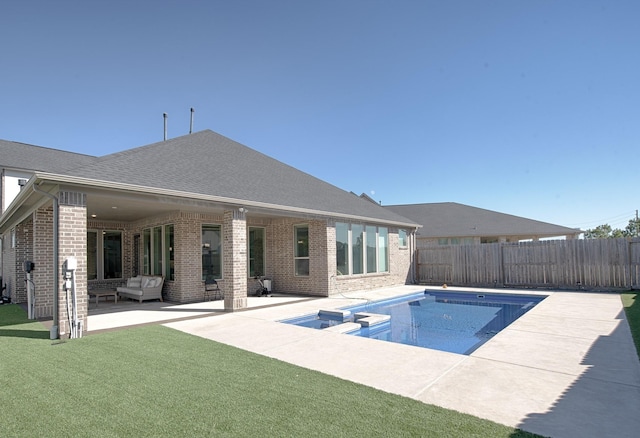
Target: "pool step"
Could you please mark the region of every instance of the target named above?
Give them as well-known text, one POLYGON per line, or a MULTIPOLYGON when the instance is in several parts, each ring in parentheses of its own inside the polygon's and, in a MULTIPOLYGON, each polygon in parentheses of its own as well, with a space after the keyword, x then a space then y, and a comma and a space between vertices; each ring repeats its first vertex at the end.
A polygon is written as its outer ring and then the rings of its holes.
POLYGON ((345 333, 361 329, 361 325, 357 323, 351 322, 348 322, 328 327, 322 330, 325 331, 340 333, 345 333))
POLYGON ((342 323, 330 326, 322 330, 339 333, 346 333, 358 330, 364 327, 372 327, 390 321, 390 316, 388 315, 360 312, 353 314, 349 310, 335 309, 323 309, 318 311, 318 315, 320 318, 325 317, 333 320, 342 321, 342 323), (354 321, 350 321, 352 316, 354 321))
POLYGON ((390 321, 390 315, 381 314, 365 313, 355 313, 354 318, 355 322, 359 324, 363 327, 370 327, 384 323, 390 321))
POLYGON ((322 309, 317 312, 319 317, 325 316, 332 319, 340 320, 345 321, 351 317, 351 311, 347 310, 339 309, 322 309))

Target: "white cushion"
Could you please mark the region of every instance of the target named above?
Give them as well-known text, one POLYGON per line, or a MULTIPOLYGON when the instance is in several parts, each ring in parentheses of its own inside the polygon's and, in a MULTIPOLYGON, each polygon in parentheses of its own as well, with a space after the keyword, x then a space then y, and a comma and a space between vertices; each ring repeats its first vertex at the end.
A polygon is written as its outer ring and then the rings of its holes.
POLYGON ((127 280, 127 287, 132 288, 139 288, 141 284, 142 278, 140 276, 134 277, 133 277, 127 280))

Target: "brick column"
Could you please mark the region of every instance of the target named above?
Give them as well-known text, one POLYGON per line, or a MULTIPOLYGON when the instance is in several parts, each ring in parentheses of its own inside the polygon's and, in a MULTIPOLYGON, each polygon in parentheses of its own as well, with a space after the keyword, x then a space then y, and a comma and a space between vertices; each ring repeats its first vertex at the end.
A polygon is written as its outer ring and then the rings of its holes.
MULTIPOLYGON (((59 264, 57 268, 60 278, 58 308, 60 338, 70 336, 69 315, 67 311, 67 293, 64 288, 63 271, 63 265, 68 258, 74 256, 77 261, 77 268, 75 272, 76 285, 75 285, 78 320, 82 322, 83 331, 87 330, 88 301, 87 290, 87 251, 86 246, 87 227, 86 194, 74 192, 59 192, 59 244, 58 248, 59 264)), ((69 310, 72 305, 71 290, 68 298, 69 310)))
POLYGON ((228 210, 224 212, 223 239, 223 266, 224 288, 224 305, 225 311, 234 311, 247 307, 247 248, 246 235, 247 231, 246 222, 246 213, 243 208, 236 210, 228 210))
POLYGON ((28 260, 33 262, 33 223, 31 218, 19 224, 14 228, 15 238, 15 246, 14 250, 15 256, 15 286, 12 292, 13 302, 20 303, 28 303, 26 283, 26 274, 23 267, 23 263, 28 260))
POLYGON ((35 313, 36 318, 53 316, 54 284, 54 277, 55 268, 52 255, 54 246, 53 213, 53 207, 47 207, 36 210, 33 217, 33 252, 32 261, 36 264, 32 275, 32 279, 34 283, 36 292, 35 313))

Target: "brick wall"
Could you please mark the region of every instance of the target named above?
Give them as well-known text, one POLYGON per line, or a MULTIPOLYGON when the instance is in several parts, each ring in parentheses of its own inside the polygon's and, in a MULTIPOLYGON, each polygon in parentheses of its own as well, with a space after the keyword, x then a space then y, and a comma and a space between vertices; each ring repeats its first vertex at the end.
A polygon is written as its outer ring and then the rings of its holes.
MULTIPOLYGON (((87 273, 86 240, 87 228, 86 195, 74 192, 60 192, 59 221, 59 243, 58 252, 61 265, 71 256, 75 257, 77 261, 77 268, 75 272, 75 287, 78 319, 82 321, 83 327, 87 329, 88 298, 87 293, 87 273)), ((61 338, 70 333, 67 309, 67 292, 63 289, 64 282, 60 281, 60 285, 58 307, 59 305, 59 329, 61 338)), ((68 302, 71 303, 71 297, 68 302)))
POLYGON ((267 264, 273 267, 273 291, 306 295, 326 296, 327 292, 328 278, 327 251, 329 247, 327 241, 327 222, 322 220, 304 220, 292 218, 275 219, 267 229, 267 264), (295 225, 307 225, 309 229, 309 276, 296 276, 294 261, 294 229, 295 225))
POLYGON ((2 280, 6 288, 3 295, 11 296, 13 301, 16 302, 15 298, 16 280, 16 253, 15 249, 11 248, 11 232, 9 231, 2 235, 3 242, 2 247, 2 280))
POLYGON ((26 280, 27 277, 23 267, 24 261, 33 261, 33 220, 31 217, 26 220, 15 227, 15 246, 14 250, 15 256, 15 287, 13 291, 13 300, 18 303, 27 303, 26 280))
MULTIPOLYGON (((137 270, 142 272, 142 266, 133 267, 133 243, 135 234, 142 235, 142 229, 171 224, 174 226, 174 266, 175 280, 165 279, 164 295, 167 300, 178 302, 195 302, 203 299, 203 284, 201 276, 201 228, 203 224, 222 224, 223 242, 223 278, 218 283, 230 301, 226 306, 231 310, 243 307, 247 295, 252 295, 258 287, 257 280, 247 278, 246 230, 248 226, 260 226, 265 228, 266 247, 265 276, 273 280, 273 291, 278 292, 316 296, 325 296, 355 290, 364 290, 407 283, 411 258, 409 248, 399 248, 397 229, 389 228, 389 248, 390 260, 388 273, 370 274, 346 277, 335 277, 335 223, 330 220, 304 220, 293 218, 247 218, 247 222, 234 215, 234 211, 227 211, 224 216, 198 213, 178 212, 147 218, 134 224, 118 224, 89 221, 89 229, 123 229, 123 264, 124 280, 137 270), (306 277, 294 276, 294 225, 304 225, 309 226, 310 275, 306 277)), ((142 261, 142 238, 140 238, 138 250, 142 261)))
POLYGON ((41 208, 34 212, 33 219, 33 261, 35 265, 32 275, 32 280, 34 284, 36 293, 35 314, 36 318, 52 317, 53 313, 55 281, 54 280, 54 272, 56 272, 53 255, 54 247, 53 210, 51 206, 46 208, 41 208))

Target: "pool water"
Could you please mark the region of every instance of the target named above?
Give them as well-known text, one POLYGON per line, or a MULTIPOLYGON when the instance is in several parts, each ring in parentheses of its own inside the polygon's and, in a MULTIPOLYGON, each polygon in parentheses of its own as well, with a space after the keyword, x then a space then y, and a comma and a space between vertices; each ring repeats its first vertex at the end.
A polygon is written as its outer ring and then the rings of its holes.
POLYGON ((361 312, 391 316, 389 321, 367 327, 363 326, 347 334, 462 354, 470 354, 545 298, 547 295, 494 294, 459 292, 426 291, 392 299, 367 303, 362 305, 340 308, 349 311, 345 317, 320 313, 282 321, 281 322, 317 329, 321 329, 355 321, 354 315, 361 312))

